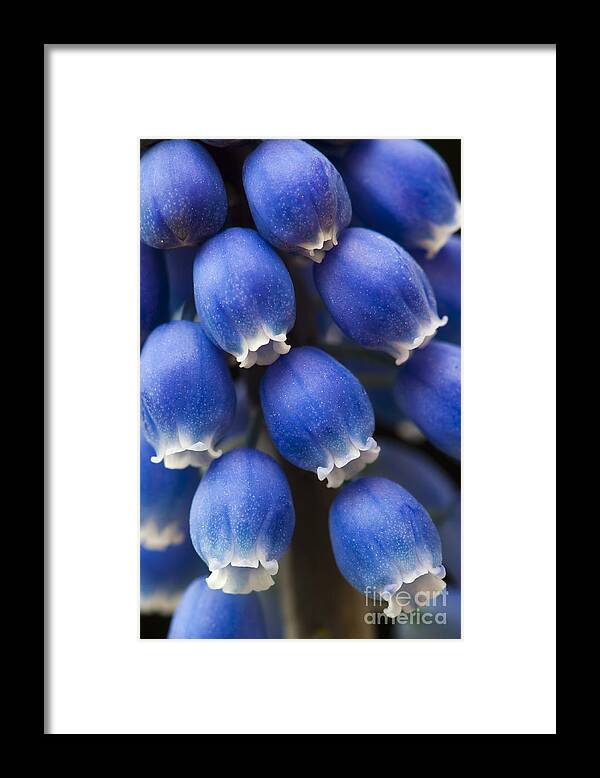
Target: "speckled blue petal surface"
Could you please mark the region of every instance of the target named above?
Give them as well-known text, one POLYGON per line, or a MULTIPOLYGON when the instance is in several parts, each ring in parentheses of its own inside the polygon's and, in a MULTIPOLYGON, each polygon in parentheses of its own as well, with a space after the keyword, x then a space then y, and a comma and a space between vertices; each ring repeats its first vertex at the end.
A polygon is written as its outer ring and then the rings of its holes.
POLYGON ((207 573, 206 567, 194 550, 188 535, 186 535, 184 542, 176 545, 170 545, 164 549, 150 549, 140 546, 140 607, 142 613, 152 613, 171 614, 175 609, 183 592, 190 582, 199 576, 207 573))
POLYGON ((156 451, 155 462, 164 462, 165 466, 178 469, 189 465, 202 466, 220 454, 215 448, 233 421, 235 410, 235 389, 223 353, 207 338, 199 324, 187 321, 174 321, 160 326, 151 333, 143 348, 141 356, 141 402, 144 434, 156 451))
POLYGON ((294 325, 296 311, 294 289, 290 275, 284 263, 270 245, 254 229, 230 228, 206 241, 197 252, 194 267, 194 291, 197 310, 201 325, 210 339, 222 349, 234 355, 242 368, 256 364, 270 364, 291 348, 286 342, 287 333, 294 325))
POLYGON ((420 262, 432 286, 437 302, 439 316, 448 316, 448 323, 438 334, 439 339, 457 344, 461 343, 461 240, 459 236, 452 236, 442 249, 435 256, 430 262, 420 253, 416 253, 415 258, 420 262))
POLYGON ((190 514, 190 534, 196 551, 208 565, 211 575, 208 579, 208 586, 232 594, 245 594, 249 592, 266 590, 273 585, 273 577, 278 571, 278 560, 289 544, 294 530, 295 517, 291 494, 287 481, 279 465, 269 456, 254 449, 237 449, 227 453, 211 464, 196 492, 190 514))
POLYGON ((168 319, 169 284, 163 253, 140 242, 140 340, 142 345, 150 333, 154 328, 168 319))
POLYGON ((168 635, 169 639, 259 639, 268 637, 265 621, 258 596, 253 593, 243 597, 226 594, 219 590, 213 590, 208 587, 204 578, 199 578, 190 584, 182 598, 172 619, 168 635))
POLYGON ((245 160, 243 172, 243 184, 253 217, 260 234, 275 247, 285 251, 302 254, 320 262, 327 250, 337 243, 339 234, 350 223, 352 210, 346 187, 339 173, 330 161, 314 147, 300 140, 268 140, 260 144, 245 160))
POLYGON ((165 249, 197 245, 203 239, 217 232, 224 224, 227 214, 227 200, 225 188, 221 175, 209 152, 198 143, 188 140, 166 140, 151 146, 142 156, 140 166, 141 239, 145 243, 156 248, 165 249))
POLYGON ((367 596, 379 596, 389 604, 384 613, 395 618, 402 610, 411 611, 418 600, 417 593, 440 591, 446 586, 441 579, 445 576, 440 538, 434 523, 423 506, 398 484, 383 478, 364 477, 348 484, 335 499, 329 514, 330 536, 336 562, 340 571, 353 587, 367 596))
POLYGON ((460 459, 461 437, 461 350, 457 345, 434 340, 425 350, 415 352, 411 359, 398 372, 395 388, 395 398, 401 410, 409 416, 432 444, 453 458, 460 459))
POLYGON ((349 228, 341 234, 338 245, 328 253, 327 260, 314 267, 315 284, 334 321, 348 337, 367 348, 380 350, 392 355, 398 365, 407 360, 412 350, 426 345, 446 320, 439 317, 434 293, 422 268, 408 253, 392 240, 374 231, 361 228, 349 228))
POLYGON ((146 441, 142 432, 140 443, 140 542, 146 548, 158 550, 173 544, 182 544, 189 536, 189 516, 192 500, 199 482, 199 471, 193 467, 180 470, 173 470, 154 464, 151 459, 155 452, 153 446, 146 441))
POLYGON ((374 431, 374 418, 372 406, 364 389, 354 375, 335 359, 319 349, 311 347, 296 348, 269 367, 261 383, 260 393, 264 416, 271 437, 280 453, 296 466, 316 472, 320 480, 328 479, 328 486, 336 487, 361 470, 377 457, 379 450, 372 436, 374 431))
POLYGON ((406 249, 421 248, 432 257, 460 226, 460 203, 450 172, 442 158, 428 144, 418 140, 393 140, 364 140, 353 144, 340 163, 343 176, 351 196, 354 213, 363 224, 390 237, 406 249))

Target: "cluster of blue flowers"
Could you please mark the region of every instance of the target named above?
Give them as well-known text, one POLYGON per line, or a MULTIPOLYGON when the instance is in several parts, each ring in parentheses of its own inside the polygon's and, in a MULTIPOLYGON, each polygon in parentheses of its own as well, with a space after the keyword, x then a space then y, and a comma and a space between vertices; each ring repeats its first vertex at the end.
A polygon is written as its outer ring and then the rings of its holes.
MULTIPOLYGON (((372 140, 341 143, 334 154, 321 153, 326 145, 294 140, 269 140, 261 142, 166 140, 147 147, 141 159, 141 610, 171 613, 179 601, 168 635, 173 638, 270 637, 258 592, 269 590, 294 533, 295 516, 292 492, 276 454, 339 492, 329 515, 330 540, 339 572, 359 591, 383 599, 387 617, 414 610, 417 592, 439 593, 445 588, 442 543, 434 515, 441 500, 439 477, 430 488, 412 462, 393 468, 403 458, 374 437, 376 415, 390 413, 396 425, 409 424, 445 455, 460 459, 460 238, 452 235, 460 228, 460 202, 446 163, 427 143, 414 140, 372 140), (220 173, 219 154, 238 155, 241 177, 237 190, 220 173), (310 337, 301 337, 303 311, 295 278, 301 278, 315 326, 310 337), (272 445, 270 455, 256 448, 255 426, 263 421, 272 445), (257 410, 249 400, 246 376, 258 372, 257 410), (245 207, 254 229, 239 225, 233 211, 245 207), (369 369, 385 381, 369 381, 369 369), (366 477, 355 478, 368 466, 366 477)), ((457 506, 454 490, 444 513, 457 506)))

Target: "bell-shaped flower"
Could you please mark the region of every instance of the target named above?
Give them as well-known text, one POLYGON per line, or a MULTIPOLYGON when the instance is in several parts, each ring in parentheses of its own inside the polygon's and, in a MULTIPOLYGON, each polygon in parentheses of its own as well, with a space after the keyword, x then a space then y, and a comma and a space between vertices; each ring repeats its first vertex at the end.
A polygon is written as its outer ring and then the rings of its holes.
POLYGON ((238 597, 208 587, 205 578, 198 578, 188 586, 173 616, 168 633, 168 639, 259 639, 268 637, 263 611, 257 594, 251 593, 244 597, 238 597))
POLYGON ((264 241, 255 230, 240 228, 231 228, 211 238, 198 249, 194 265, 194 293, 199 320, 206 334, 217 346, 235 356, 241 367, 248 368, 255 364, 264 365, 273 363, 280 355, 288 352, 291 348, 286 342, 287 333, 293 327, 295 319, 295 300, 293 283, 285 264, 269 244, 264 241))
POLYGON ((190 534, 194 547, 211 572, 206 584, 213 589, 221 589, 228 594, 246 594, 253 591, 263 591, 274 585, 273 577, 278 571, 278 560, 289 545, 294 529, 295 515, 290 489, 282 470, 270 456, 253 449, 237 449, 227 453, 212 463, 200 483, 193 501, 190 516, 190 534))
POLYGON ((140 545, 140 610, 142 614, 156 613, 167 615, 173 613, 187 585, 199 576, 207 574, 206 567, 196 553, 187 533, 183 542, 175 545, 170 545, 163 549, 150 548, 140 545))
POLYGON ((140 166, 141 240, 154 248, 167 249, 197 245, 205 238, 219 231, 225 222, 227 214, 227 198, 224 183, 216 164, 207 150, 198 143, 188 140, 166 140, 151 146, 142 156, 140 166))
POLYGON ((447 317, 439 318, 434 292, 422 268, 405 250, 384 235, 362 228, 349 228, 341 235, 338 246, 330 251, 326 262, 314 267, 314 275, 317 288, 334 321, 348 337, 367 348, 383 351, 393 356, 398 366, 408 359, 412 350, 426 346, 438 329, 446 324, 447 317))
POLYGON ((315 472, 320 480, 327 480, 327 487, 338 487, 377 458, 379 448, 373 437, 374 429, 373 409, 366 392, 356 377, 335 359, 319 349, 311 347, 296 348, 268 368, 261 382, 260 394, 265 421, 274 444, 282 455, 293 464, 303 469, 315 472))
POLYGON ((460 202, 451 174, 444 160, 427 144, 419 140, 393 140, 365 140, 353 144, 341 162, 341 169, 351 197, 354 213, 363 225, 387 235, 409 251, 414 248, 423 249, 429 258, 433 257, 460 226, 460 202))
MULTIPOLYGON (((449 342, 460 344, 461 340, 461 240, 459 236, 452 236, 442 249, 435 256, 432 261, 423 261, 422 266, 429 280, 435 295, 439 314, 448 318, 448 325, 439 334, 440 339, 449 342)), ((420 255, 415 253, 415 259, 421 261, 420 255)))
POLYGON ((150 333, 154 328, 168 319, 169 288, 168 279, 164 256, 161 252, 140 242, 140 341, 142 345, 150 333))
POLYGON ((140 542, 145 548, 158 550, 185 542, 189 534, 189 514, 192 501, 199 482, 199 472, 194 468, 175 470, 157 466, 151 460, 155 450, 146 440, 142 431, 140 445, 140 542))
POLYGON ((277 248, 287 252, 298 253, 320 262, 328 250, 337 244, 339 235, 351 221, 352 209, 346 186, 339 173, 329 159, 312 146, 302 140, 267 140, 260 144, 245 160, 243 171, 243 184, 255 224, 262 237, 277 248))
POLYGON ((164 462, 167 468, 179 469, 189 466, 204 466, 221 453, 216 447, 231 425, 235 412, 235 388, 223 353, 207 338, 199 324, 187 321, 174 321, 160 326, 151 333, 142 350, 141 359, 141 404, 144 435, 156 451, 151 460, 156 463, 164 462))
POLYGON ((440 341, 434 341, 425 349, 414 354, 410 361, 398 371, 394 392, 395 398, 401 410, 413 421, 431 443, 450 457, 460 460, 461 440, 461 350, 458 346, 440 341))
POLYGON ((330 536, 337 566, 342 574, 354 588, 363 593, 366 599, 388 604, 383 614, 396 618, 402 611, 409 612, 430 602, 433 596, 445 588, 441 543, 436 527, 426 510, 400 485, 384 478, 361 478, 345 487, 332 503, 329 516, 330 536))

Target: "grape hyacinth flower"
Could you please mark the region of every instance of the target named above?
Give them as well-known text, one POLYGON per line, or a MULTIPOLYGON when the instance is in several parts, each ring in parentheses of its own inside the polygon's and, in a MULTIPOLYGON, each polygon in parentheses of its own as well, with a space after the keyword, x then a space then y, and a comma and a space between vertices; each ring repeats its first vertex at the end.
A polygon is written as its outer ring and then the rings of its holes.
POLYGON ((227 453, 211 464, 199 485, 193 501, 190 516, 190 535, 197 553, 206 563, 211 573, 206 584, 212 589, 221 589, 227 594, 245 594, 270 588, 278 571, 278 560, 289 544, 294 530, 295 516, 291 493, 286 479, 279 465, 269 456, 254 449, 237 449, 227 453))
POLYGON ((426 604, 431 597, 445 588, 441 543, 436 527, 426 510, 400 485, 384 478, 361 478, 345 487, 332 504, 329 516, 330 536, 337 566, 349 583, 368 598, 388 602, 383 614, 392 617, 426 604))
POLYGON ((294 325, 296 312, 293 282, 285 264, 269 244, 254 230, 242 228, 230 228, 210 239, 197 251, 194 266, 194 294, 200 323, 208 337, 220 348, 234 355, 242 368, 249 368, 255 364, 268 365, 291 349, 286 342, 287 333, 294 325))
POLYGON ((159 550, 171 545, 178 545, 185 541, 189 533, 188 525, 190 508, 199 480, 198 470, 191 468, 176 470, 156 466, 151 460, 155 449, 146 441, 142 431, 140 445, 140 544, 148 549, 159 550))
MULTIPOLYGON (((432 261, 424 261, 422 265, 434 292, 436 298, 439 314, 448 317, 448 324, 439 335, 441 340, 460 344, 461 338, 461 240, 459 236, 452 236, 442 249, 438 252, 432 261)), ((421 262, 421 255, 416 253, 414 258, 421 262)))
POLYGON ((447 317, 439 318, 434 292, 422 268, 408 253, 392 240, 374 231, 362 228, 349 228, 340 236, 339 245, 330 251, 326 261, 314 268, 315 284, 334 321, 347 336, 366 348, 381 350, 393 356, 398 366, 408 359, 412 350, 426 346, 439 328, 447 324, 447 317))
POLYGON ((346 186, 339 173, 330 161, 314 147, 300 140, 267 140, 260 144, 245 160, 243 171, 243 183, 249 205, 258 231, 267 241, 280 250, 304 255, 320 263, 327 251, 337 244, 339 234, 351 222, 352 210, 346 186))
POLYGON ((401 410, 409 416, 433 445, 448 455, 456 459, 460 459, 461 438, 461 349, 456 345, 435 340, 428 348, 415 354, 412 358, 398 373, 394 392, 396 400, 401 410))
POLYGON ((204 578, 199 578, 190 584, 183 596, 174 614, 169 628, 168 639, 259 639, 268 637, 265 621, 258 595, 252 593, 244 597, 239 597, 209 588, 204 578))
POLYGON ((314 347, 296 348, 268 368, 261 382, 260 393, 264 417, 273 442, 281 454, 293 464, 303 469, 316 472, 320 481, 327 479, 327 486, 335 488, 358 473, 368 464, 376 460, 380 450, 374 438, 374 413, 366 392, 354 375, 331 356, 314 347))
POLYGON ((206 567, 196 553, 192 545, 188 533, 181 544, 170 545, 163 549, 150 549, 140 544, 140 609, 142 613, 159 613, 165 615, 173 613, 184 591, 191 581, 207 573, 206 567))
POLYGON ((441 157, 427 144, 418 140, 363 140, 352 145, 343 160, 341 168, 352 200, 354 212, 362 224, 388 236, 410 251, 414 248, 424 249, 428 258, 432 258, 460 226, 460 203, 449 169, 441 157))
POLYGON ((141 240, 154 248, 167 249, 197 245, 205 238, 219 231, 224 224, 227 214, 227 198, 224 183, 216 164, 207 150, 198 143, 188 140, 166 140, 153 145, 143 154, 140 164, 141 192, 141 240))
POLYGON ((140 339, 142 344, 154 328, 168 319, 168 308, 169 288, 167 272, 164 258, 161 252, 140 242, 140 339))
POLYGON ((206 465, 221 454, 215 447, 231 425, 235 411, 235 389, 223 353, 207 339, 199 324, 187 321, 174 321, 160 326, 152 332, 145 344, 141 356, 141 403, 144 434, 156 451, 151 461, 157 463, 163 462, 166 468, 180 469, 192 465, 197 467, 206 465))

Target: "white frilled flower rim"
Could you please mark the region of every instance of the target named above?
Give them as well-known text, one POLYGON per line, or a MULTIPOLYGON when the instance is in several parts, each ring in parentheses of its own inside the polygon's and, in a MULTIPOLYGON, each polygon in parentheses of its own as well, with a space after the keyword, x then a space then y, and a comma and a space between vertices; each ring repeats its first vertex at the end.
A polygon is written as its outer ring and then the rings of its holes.
POLYGON ((329 463, 324 467, 317 467, 317 476, 320 481, 327 479, 327 488, 337 488, 360 472, 369 464, 373 463, 379 455, 380 448, 374 438, 369 437, 364 445, 352 441, 349 448, 343 457, 331 457, 329 463))
POLYGON ((459 202, 456 207, 454 218, 450 224, 438 224, 430 223, 430 238, 419 241, 419 247, 423 249, 426 253, 426 259, 431 260, 446 243, 451 236, 461 227, 461 206, 459 202))
POLYGON ((164 466, 168 469, 183 469, 189 466, 203 468, 207 468, 214 459, 219 458, 222 454, 222 450, 214 449, 212 439, 206 442, 202 441, 193 442, 184 440, 180 435, 177 440, 168 445, 162 446, 162 440, 160 450, 155 455, 151 457, 151 462, 158 464, 164 461, 164 466))
POLYGON ((254 591, 260 592, 269 589, 274 583, 273 577, 277 574, 279 568, 277 560, 255 559, 246 559, 234 556, 229 563, 209 562, 209 569, 211 573, 206 580, 208 587, 212 589, 221 589, 224 593, 233 594, 248 594, 254 591))
POLYGON ((303 254, 317 263, 321 263, 327 251, 338 245, 337 233, 335 227, 327 231, 320 230, 318 236, 312 241, 298 244, 298 249, 302 250, 303 254))
POLYGON ((422 325, 419 335, 411 341, 398 341, 388 344, 386 351, 395 358, 395 364, 399 366, 405 363, 409 358, 412 351, 419 348, 424 348, 429 343, 436 333, 438 329, 446 325, 448 321, 448 317, 444 316, 440 318, 436 316, 431 319, 429 323, 422 325))
POLYGON ((380 593, 382 599, 388 603, 383 612, 387 617, 396 618, 402 611, 409 613, 419 607, 423 607, 431 604, 434 597, 446 588, 446 583, 442 580, 446 574, 445 566, 441 565, 436 567, 429 565, 422 565, 409 574, 404 574, 393 584, 386 586, 380 593))
POLYGON ((237 360, 240 368, 249 368, 255 365, 269 365, 273 363, 282 355, 287 354, 290 350, 291 346, 286 343, 287 333, 273 334, 263 327, 260 331, 253 336, 244 340, 244 348, 239 354, 235 354, 237 360))

